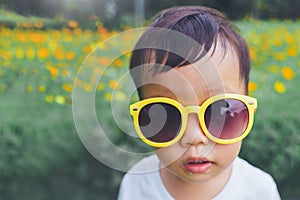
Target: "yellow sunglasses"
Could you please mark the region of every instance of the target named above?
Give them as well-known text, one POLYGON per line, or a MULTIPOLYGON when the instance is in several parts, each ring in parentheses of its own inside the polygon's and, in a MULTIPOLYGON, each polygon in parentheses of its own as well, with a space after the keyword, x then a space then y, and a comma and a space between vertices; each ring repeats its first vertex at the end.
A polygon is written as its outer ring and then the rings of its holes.
POLYGON ((253 125, 255 111, 257 107, 257 99, 248 96, 237 94, 220 94, 209 98, 200 106, 183 106, 177 101, 173 99, 162 97, 149 98, 130 105, 130 114, 132 115, 136 131, 141 140, 147 144, 154 147, 166 147, 175 144, 183 136, 187 124, 188 114, 192 113, 196 113, 199 119, 200 125, 204 134, 213 142, 221 144, 231 144, 242 140, 248 135, 253 125))

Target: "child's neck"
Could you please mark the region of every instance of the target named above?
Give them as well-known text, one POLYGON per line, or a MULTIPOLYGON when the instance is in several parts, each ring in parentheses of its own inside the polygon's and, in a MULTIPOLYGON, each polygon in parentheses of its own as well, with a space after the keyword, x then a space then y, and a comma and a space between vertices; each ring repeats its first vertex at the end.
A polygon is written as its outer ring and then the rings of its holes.
POLYGON ((230 177, 232 169, 232 166, 230 166, 221 173, 212 179, 204 182, 198 183, 192 183, 186 182, 180 179, 171 172, 166 168, 162 168, 160 171, 160 175, 164 185, 167 190, 172 197, 177 200, 185 199, 194 200, 202 199, 203 200, 209 199, 210 200, 213 198, 224 188, 228 181, 230 177))

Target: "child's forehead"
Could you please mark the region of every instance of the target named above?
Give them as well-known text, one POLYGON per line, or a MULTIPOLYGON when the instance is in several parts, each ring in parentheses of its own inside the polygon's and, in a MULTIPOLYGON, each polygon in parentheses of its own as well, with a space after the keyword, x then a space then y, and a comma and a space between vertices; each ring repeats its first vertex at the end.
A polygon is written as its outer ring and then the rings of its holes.
POLYGON ((226 53, 225 55, 216 48, 215 54, 211 57, 207 56, 204 58, 193 64, 179 67, 173 68, 166 72, 159 73, 152 75, 147 74, 147 70, 145 70, 142 79, 142 84, 146 86, 142 89, 144 98, 159 96, 172 98, 195 103, 195 101, 200 102, 214 95, 224 93, 241 93, 240 87, 239 68, 239 63, 234 53, 226 53))

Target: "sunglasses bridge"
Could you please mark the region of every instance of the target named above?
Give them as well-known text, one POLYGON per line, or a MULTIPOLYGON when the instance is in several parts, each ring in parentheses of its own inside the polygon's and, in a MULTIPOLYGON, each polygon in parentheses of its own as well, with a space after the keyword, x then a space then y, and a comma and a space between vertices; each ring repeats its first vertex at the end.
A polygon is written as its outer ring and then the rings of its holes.
POLYGON ((193 113, 197 113, 197 115, 200 111, 200 106, 185 106, 187 107, 183 107, 184 112, 185 110, 186 115, 193 113))

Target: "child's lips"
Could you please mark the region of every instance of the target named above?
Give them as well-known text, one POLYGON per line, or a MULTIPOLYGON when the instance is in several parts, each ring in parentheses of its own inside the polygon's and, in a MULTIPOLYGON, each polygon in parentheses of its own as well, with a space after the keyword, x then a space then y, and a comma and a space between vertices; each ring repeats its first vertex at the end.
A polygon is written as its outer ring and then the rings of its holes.
POLYGON ((191 158, 187 160, 183 165, 189 172, 194 173, 203 173, 210 169, 213 163, 213 162, 210 161, 204 158, 191 158))

